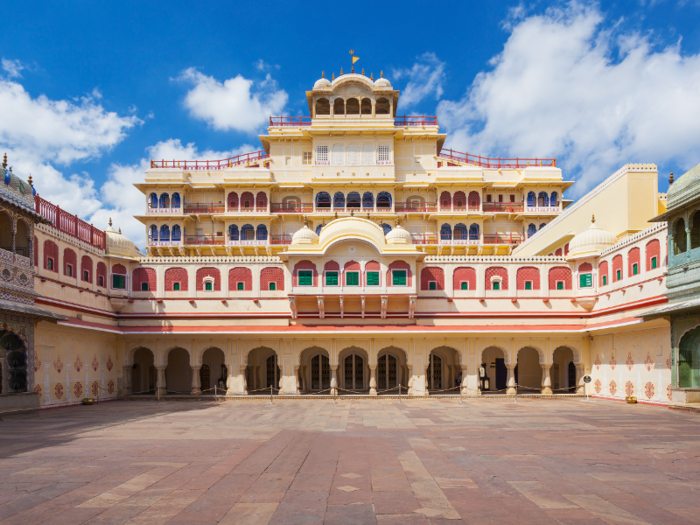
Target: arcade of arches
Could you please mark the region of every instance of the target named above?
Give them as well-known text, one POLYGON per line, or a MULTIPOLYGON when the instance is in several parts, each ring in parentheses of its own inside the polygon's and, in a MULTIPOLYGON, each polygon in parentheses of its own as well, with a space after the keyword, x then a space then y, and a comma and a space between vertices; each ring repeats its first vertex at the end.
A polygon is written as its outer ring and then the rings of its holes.
POLYGON ((502 344, 484 344, 480 350, 478 341, 432 344, 427 341, 396 342, 366 341, 350 344, 342 340, 300 344, 292 340, 254 343, 226 340, 215 344, 198 345, 192 341, 185 345, 136 345, 127 353, 125 393, 148 395, 209 395, 215 392, 232 396, 248 395, 368 395, 397 394, 400 388, 403 395, 460 394, 466 395, 532 393, 549 395, 583 392, 582 378, 584 371, 578 346, 554 344, 539 340, 530 344, 516 344, 517 348, 502 344), (153 352, 153 347, 165 349, 153 352))

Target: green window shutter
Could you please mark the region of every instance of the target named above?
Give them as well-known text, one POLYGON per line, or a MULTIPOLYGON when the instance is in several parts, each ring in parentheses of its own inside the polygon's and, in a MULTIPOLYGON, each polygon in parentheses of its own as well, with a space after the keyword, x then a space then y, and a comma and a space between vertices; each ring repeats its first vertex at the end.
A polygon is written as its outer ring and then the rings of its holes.
MULTIPOLYGON (((211 291, 213 290, 213 286, 211 282, 206 282, 205 285, 205 291, 211 291)), ((243 283, 239 283, 239 285, 241 284, 243 283)), ((240 290, 240 287, 239 288, 240 290)))
POLYGON ((338 284, 338 272, 334 272, 328 271, 330 272, 326 272, 326 286, 337 286, 338 284))
POLYGON ((112 287, 115 289, 125 289, 126 287, 126 276, 122 275, 117 275, 113 274, 112 277, 113 281, 112 282, 112 287))
POLYGON ((275 291, 276 289, 276 283, 272 282, 270 283, 269 284, 269 290, 271 291, 275 291))
POLYGON ((493 283, 493 290, 497 290, 496 291, 500 290, 500 282, 496 281, 494 282, 493 283))
POLYGON ((603 276, 603 284, 604 286, 607 285, 607 276, 603 276))
POLYGON ((313 286, 313 275, 312 271, 308 270, 300 270, 298 273, 298 278, 299 286, 313 286))
POLYGON ((557 282, 557 290, 563 290, 564 288, 564 283, 562 282, 557 282))
POLYGON ((527 281, 526 283, 525 281, 525 290, 532 290, 532 282, 527 281))
POLYGON ((141 291, 149 291, 149 284, 147 283, 141 283, 141 291))
POLYGON ((176 291, 180 291, 180 283, 174 283, 173 286, 173 290, 176 291))
POLYGON ((656 269, 657 267, 657 258, 655 257, 653 257, 651 261, 651 267, 652 269, 656 269))
POLYGON ((621 270, 617 270, 616 273, 616 279, 617 281, 621 280, 621 270))
POLYGON ((461 290, 468 290, 468 282, 462 282, 461 285, 461 290))
POLYGON ((392 286, 406 286, 407 280, 407 275, 406 270, 393 270, 392 273, 392 286))
MULTIPOLYGON (((237 285, 237 290, 240 291, 244 291, 245 289, 245 284, 242 282, 238 282, 237 285)), ((209 284, 208 282, 209 286, 211 286, 210 282, 209 284)), ((210 289, 209 287, 208 289, 210 289)))
POLYGON ((366 277, 366 281, 367 286, 379 286, 379 272, 373 271, 369 272, 367 272, 366 277))
POLYGON ((429 290, 436 290, 437 288, 437 283, 433 281, 431 282, 429 282, 429 290))
POLYGON ((580 288, 592 287, 592 274, 580 274, 580 288))
POLYGON ((633 265, 633 275, 637 275, 638 273, 638 264, 636 263, 634 264, 633 265))

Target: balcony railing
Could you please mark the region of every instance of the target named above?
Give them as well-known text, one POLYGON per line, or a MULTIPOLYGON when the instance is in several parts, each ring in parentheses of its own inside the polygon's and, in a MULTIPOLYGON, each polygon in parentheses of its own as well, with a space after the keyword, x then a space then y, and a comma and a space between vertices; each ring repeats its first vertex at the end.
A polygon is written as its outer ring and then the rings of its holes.
POLYGON ((313 203, 271 203, 271 213, 287 213, 294 214, 305 213, 309 213, 313 212, 313 203))
POLYGON ((520 244, 523 240, 524 235, 518 234, 484 234, 484 239, 482 243, 492 245, 513 245, 520 244))
POLYGON ((437 211, 437 203, 433 203, 427 202, 428 203, 416 202, 396 202, 395 205, 395 211, 398 213, 418 213, 433 212, 437 211))
POLYGON ((394 117, 394 122, 395 126, 402 126, 406 127, 415 126, 437 126, 437 116, 407 116, 398 116, 394 117))
POLYGON ((438 156, 443 159, 456 161, 486 168, 503 169, 514 169, 525 168, 529 166, 547 166, 556 167, 556 158, 551 159, 533 158, 492 158, 455 151, 451 149, 442 149, 438 156))
POLYGON ((270 240, 270 244, 275 245, 287 245, 291 244, 292 240, 292 235, 273 235, 270 240))
POLYGON ((274 117, 270 116, 269 119, 269 124, 271 127, 276 126, 280 126, 284 127, 287 126, 292 127, 311 126, 312 122, 312 118, 303 116, 295 117, 274 117))
POLYGON ((78 218, 78 216, 70 214, 42 198, 38 194, 35 197, 35 211, 50 222, 57 229, 91 245, 102 249, 106 249, 106 238, 105 233, 84 221, 78 218))
POLYGON ((196 204, 185 204, 184 209, 185 214, 214 214, 223 213, 226 211, 226 207, 223 203, 213 204, 208 203, 206 204, 196 204))
POLYGON ((242 246, 251 245, 249 246, 258 245, 264 245, 268 244, 267 238, 255 238, 251 239, 229 238, 225 245, 236 246, 242 246))
POLYGON ((158 204, 148 203, 148 213, 167 214, 169 213, 176 214, 182 213, 182 206, 172 206, 174 207, 166 206, 162 206, 158 204))
POLYGON ((540 205, 533 203, 528 202, 527 207, 523 210, 528 213, 551 213, 560 211, 559 204, 558 202, 553 204, 547 205, 540 205))
POLYGON ((160 246, 164 247, 177 246, 181 246, 182 242, 180 238, 167 240, 157 239, 159 238, 148 237, 148 246, 160 246))
POLYGON ((221 246, 226 245, 226 237, 223 235, 186 235, 185 238, 185 245, 221 246))
POLYGON ((484 202, 482 206, 484 212, 492 212, 513 213, 522 212, 524 208, 524 204, 521 202, 484 202))
POLYGON ((451 245, 477 245, 482 242, 479 234, 471 236, 467 235, 463 236, 447 237, 441 237, 440 244, 451 245))
POLYGON ((412 240, 412 244, 421 245, 437 245, 437 234, 411 234, 412 240))
POLYGON ((269 158, 267 151, 262 150, 254 152, 247 153, 220 160, 205 161, 201 160, 187 161, 165 160, 157 161, 151 160, 151 168, 176 168, 193 171, 198 170, 219 170, 236 166, 245 165, 269 158))

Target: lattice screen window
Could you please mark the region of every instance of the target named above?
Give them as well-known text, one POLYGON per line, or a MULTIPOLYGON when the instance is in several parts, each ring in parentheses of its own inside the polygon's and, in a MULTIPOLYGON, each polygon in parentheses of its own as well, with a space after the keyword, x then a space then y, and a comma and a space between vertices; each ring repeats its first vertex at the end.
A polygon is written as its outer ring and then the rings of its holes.
POLYGON ((332 164, 336 166, 344 165, 344 147, 341 145, 334 145, 332 151, 332 164))
POLYGON ((379 145, 378 148, 378 162, 381 163, 386 163, 390 162, 390 146, 386 145, 379 145))
POLYGON ((371 165, 375 164, 375 151, 373 146, 369 145, 364 145, 362 153, 362 165, 371 165))
POLYGON ((319 145, 316 149, 316 157, 318 163, 327 163, 329 159, 329 147, 326 145, 319 145))
POLYGON ((359 146, 348 146, 348 165, 360 165, 360 155, 359 146))

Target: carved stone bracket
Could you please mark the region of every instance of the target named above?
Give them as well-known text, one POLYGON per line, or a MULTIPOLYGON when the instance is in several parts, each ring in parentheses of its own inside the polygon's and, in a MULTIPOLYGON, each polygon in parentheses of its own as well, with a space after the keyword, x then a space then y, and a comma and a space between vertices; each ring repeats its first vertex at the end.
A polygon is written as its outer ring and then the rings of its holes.
POLYGON ((320 319, 324 319, 325 317, 325 313, 324 296, 317 296, 317 301, 319 313, 319 317, 320 319))
POLYGON ((386 319, 387 310, 388 302, 388 296, 383 295, 385 296, 381 296, 381 317, 382 319, 386 319))

